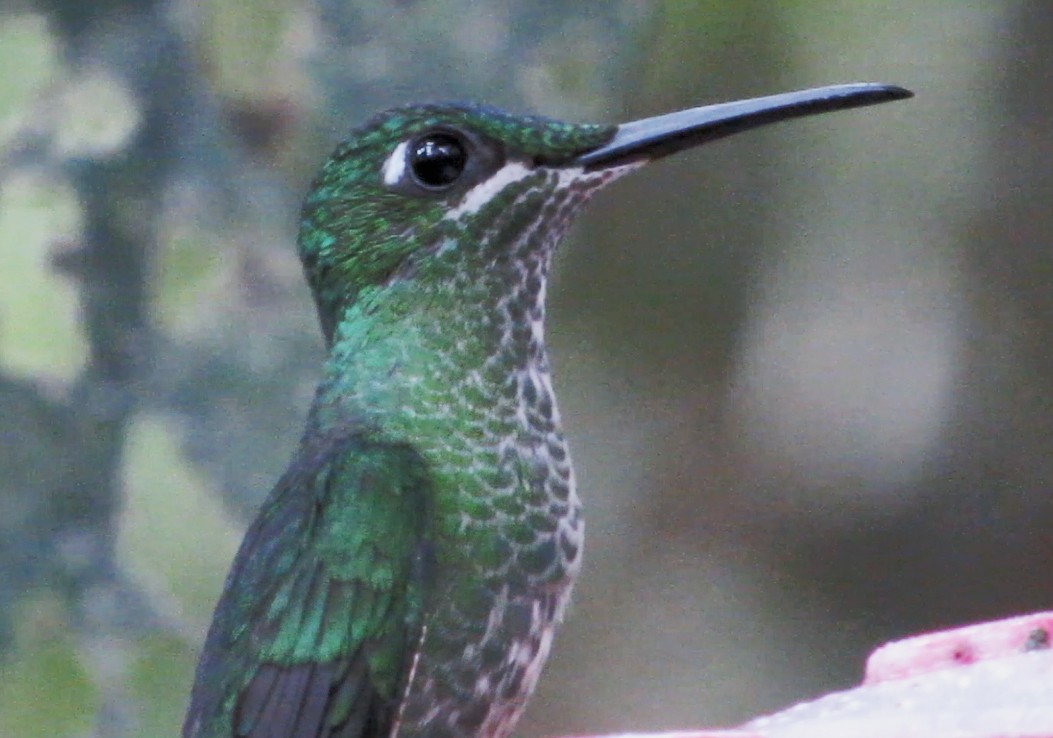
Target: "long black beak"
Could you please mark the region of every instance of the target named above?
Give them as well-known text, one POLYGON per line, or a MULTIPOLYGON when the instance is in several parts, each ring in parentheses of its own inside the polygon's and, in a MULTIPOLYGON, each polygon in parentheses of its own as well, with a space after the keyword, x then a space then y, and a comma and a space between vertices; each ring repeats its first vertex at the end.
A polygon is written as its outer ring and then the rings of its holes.
POLYGON ((867 83, 829 86, 745 100, 699 107, 635 121, 618 126, 614 136, 607 144, 578 156, 571 164, 590 170, 607 168, 639 161, 651 161, 685 149, 775 122, 832 111, 848 109, 913 97, 912 92, 897 86, 867 83))

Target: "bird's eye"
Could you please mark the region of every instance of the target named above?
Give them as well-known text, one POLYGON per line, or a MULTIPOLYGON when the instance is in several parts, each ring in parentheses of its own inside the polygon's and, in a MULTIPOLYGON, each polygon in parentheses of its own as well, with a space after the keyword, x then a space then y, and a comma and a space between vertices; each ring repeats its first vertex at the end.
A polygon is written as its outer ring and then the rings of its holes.
POLYGON ((432 132, 424 135, 410 144, 408 155, 408 162, 414 177, 420 185, 430 189, 443 189, 453 184, 462 174, 468 161, 468 157, 465 144, 456 136, 446 132, 432 132))

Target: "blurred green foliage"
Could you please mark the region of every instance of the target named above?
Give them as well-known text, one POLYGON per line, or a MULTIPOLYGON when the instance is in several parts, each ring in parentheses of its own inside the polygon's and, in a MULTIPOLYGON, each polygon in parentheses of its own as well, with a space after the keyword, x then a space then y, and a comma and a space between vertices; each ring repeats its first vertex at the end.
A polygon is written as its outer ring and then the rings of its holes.
POLYGON ((6 734, 33 738, 37 736, 74 735, 90 729, 93 714, 98 707, 98 691, 92 683, 92 677, 78 652, 77 639, 69 629, 69 619, 55 598, 36 593, 28 593, 18 605, 17 628, 14 653, 7 658, 0 672, 3 678, 0 695, 0 725, 4 726, 6 734))
POLYGON ((26 173, 6 180, 0 196, 0 260, 19 278, 6 281, 0 297, 0 312, 3 316, 3 339, 0 343, 0 366, 15 376, 29 378, 40 377, 69 383, 83 369, 86 358, 86 341, 79 323, 77 285, 67 277, 54 270, 51 260, 57 248, 76 239, 79 228, 79 211, 74 194, 69 189, 41 174, 26 173))

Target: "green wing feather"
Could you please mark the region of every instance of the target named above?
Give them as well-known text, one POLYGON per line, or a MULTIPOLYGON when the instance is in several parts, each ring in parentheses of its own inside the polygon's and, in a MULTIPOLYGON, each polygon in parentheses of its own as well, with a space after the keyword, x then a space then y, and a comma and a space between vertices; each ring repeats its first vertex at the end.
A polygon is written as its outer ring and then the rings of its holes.
POLYGON ((389 732, 418 635, 425 583, 430 494, 427 469, 411 447, 373 442, 353 434, 344 438, 306 439, 294 463, 279 482, 246 535, 227 580, 200 661, 183 734, 187 738, 379 738, 389 732))

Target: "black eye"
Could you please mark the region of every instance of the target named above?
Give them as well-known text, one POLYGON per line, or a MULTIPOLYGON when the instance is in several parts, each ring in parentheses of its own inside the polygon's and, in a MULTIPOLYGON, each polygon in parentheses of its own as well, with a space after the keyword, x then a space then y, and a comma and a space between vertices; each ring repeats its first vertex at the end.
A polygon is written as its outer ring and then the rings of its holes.
POLYGON ((464 171, 468 159, 465 144, 454 135, 446 133, 429 133, 411 143, 408 158, 408 162, 415 178, 423 186, 434 189, 442 189, 454 183, 464 171))

